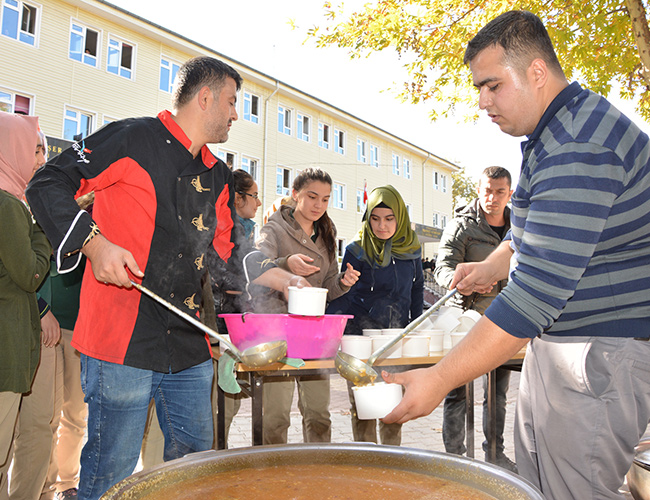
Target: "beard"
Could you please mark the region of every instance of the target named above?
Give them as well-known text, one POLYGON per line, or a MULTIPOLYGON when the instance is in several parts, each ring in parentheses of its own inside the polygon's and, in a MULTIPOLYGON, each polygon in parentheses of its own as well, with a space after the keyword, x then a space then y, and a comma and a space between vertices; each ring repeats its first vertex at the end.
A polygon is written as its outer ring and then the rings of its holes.
POLYGON ((210 139, 209 143, 224 143, 228 140, 229 134, 229 129, 232 122, 230 119, 226 121, 215 119, 206 124, 206 130, 207 134, 210 139))

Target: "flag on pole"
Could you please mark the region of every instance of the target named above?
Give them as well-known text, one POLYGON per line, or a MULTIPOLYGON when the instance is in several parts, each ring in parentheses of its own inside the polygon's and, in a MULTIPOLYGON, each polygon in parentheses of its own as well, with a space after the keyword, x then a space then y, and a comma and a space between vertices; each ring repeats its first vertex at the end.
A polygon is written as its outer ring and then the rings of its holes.
POLYGON ((364 186, 363 197, 363 201, 364 205, 367 204, 368 197, 367 190, 367 183, 365 179, 364 180, 364 186))

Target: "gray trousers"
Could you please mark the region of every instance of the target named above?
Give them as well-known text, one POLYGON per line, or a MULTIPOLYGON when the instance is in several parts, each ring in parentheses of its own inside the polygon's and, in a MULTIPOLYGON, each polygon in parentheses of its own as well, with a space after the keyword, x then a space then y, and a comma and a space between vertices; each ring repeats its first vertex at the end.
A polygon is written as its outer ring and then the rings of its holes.
MULTIPOLYGON (((466 387, 463 385, 449 392, 444 401, 442 437, 446 452, 461 455, 466 452, 465 440, 466 416, 466 387)), ((505 425, 507 397, 511 371, 504 368, 496 368, 496 446, 497 456, 504 454, 504 440, 503 436, 505 425)), ((485 437, 483 444, 483 449, 487 454, 488 448, 488 419, 487 392, 488 388, 487 376, 483 376, 484 391, 483 414, 483 429, 485 437)))
POLYGON ((538 487, 548 500, 593 499, 624 499, 618 492, 633 461, 634 451, 648 424, 650 417, 650 342, 630 338, 562 337, 544 335, 531 341, 523 366, 515 422, 515 452, 519 473, 538 487))

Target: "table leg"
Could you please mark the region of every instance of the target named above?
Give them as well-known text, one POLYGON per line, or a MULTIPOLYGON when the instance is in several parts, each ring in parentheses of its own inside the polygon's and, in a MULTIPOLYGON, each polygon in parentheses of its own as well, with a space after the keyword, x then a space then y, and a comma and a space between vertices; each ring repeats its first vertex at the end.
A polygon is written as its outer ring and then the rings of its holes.
POLYGON ((474 436, 474 382, 471 381, 465 385, 466 391, 466 446, 467 450, 466 455, 470 458, 474 458, 475 453, 474 436))
POLYGON ((227 448, 226 438, 225 437, 226 433, 225 416, 225 392, 217 385, 217 432, 218 436, 217 441, 217 449, 222 450, 227 448))
POLYGON ((488 390, 487 391, 488 396, 487 401, 488 425, 488 434, 487 438, 488 444, 488 461, 493 463, 496 459, 496 429, 497 425, 496 420, 496 370, 491 370, 487 375, 488 390))
POLYGON ((263 444, 263 377, 252 371, 251 376, 252 419, 252 428, 253 444, 254 446, 263 444))

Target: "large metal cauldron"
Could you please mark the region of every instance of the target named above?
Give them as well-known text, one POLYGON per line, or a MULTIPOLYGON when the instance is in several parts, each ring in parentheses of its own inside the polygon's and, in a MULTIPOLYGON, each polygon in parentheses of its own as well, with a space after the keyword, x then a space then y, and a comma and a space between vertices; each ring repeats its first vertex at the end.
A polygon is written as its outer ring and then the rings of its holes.
POLYGON ((632 466, 627 475, 627 480, 628 486, 632 495, 635 500, 650 500, 650 431, 647 431, 636 448, 634 461, 632 466))
POLYGON ((347 443, 343 444, 306 444, 263 446, 222 451, 209 451, 192 454, 131 476, 113 487, 103 496, 102 500, 138 500, 147 495, 163 492, 165 488, 186 481, 201 478, 217 481, 219 472, 248 468, 261 468, 278 465, 331 464, 370 465, 431 475, 439 478, 450 479, 477 489, 500 500, 544 500, 542 494, 526 480, 510 472, 490 464, 444 453, 409 448, 377 445, 365 443, 347 443))

